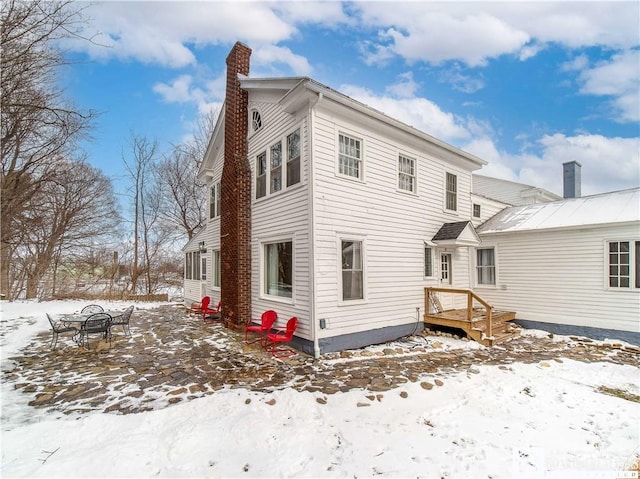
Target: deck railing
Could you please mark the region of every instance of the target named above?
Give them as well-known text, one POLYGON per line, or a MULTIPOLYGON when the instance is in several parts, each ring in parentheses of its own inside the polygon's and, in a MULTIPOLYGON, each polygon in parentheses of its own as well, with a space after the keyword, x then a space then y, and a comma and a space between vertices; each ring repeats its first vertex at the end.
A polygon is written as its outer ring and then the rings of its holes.
POLYGON ((466 295, 467 301, 466 320, 471 324, 473 317, 473 306, 474 300, 481 304, 486 309, 486 326, 485 333, 490 339, 493 335, 493 324, 492 315, 493 307, 488 303, 473 292, 473 291, 466 289, 444 288, 434 287, 425 287, 425 314, 430 314, 430 305, 435 304, 439 304, 439 300, 435 294, 439 292, 466 295))

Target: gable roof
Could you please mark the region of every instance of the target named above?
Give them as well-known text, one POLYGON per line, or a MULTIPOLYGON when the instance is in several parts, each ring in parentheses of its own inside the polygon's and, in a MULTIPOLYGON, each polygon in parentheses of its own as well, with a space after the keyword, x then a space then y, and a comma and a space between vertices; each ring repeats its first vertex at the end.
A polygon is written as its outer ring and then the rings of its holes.
POLYGON ((461 222, 444 223, 436 234, 432 239, 433 242, 439 246, 465 246, 476 245, 480 243, 479 237, 477 235, 471 221, 459 221, 461 222))
POLYGON ((640 222, 640 188, 631 189, 545 203, 541 203, 507 208, 497 214, 478 228, 478 234, 515 232, 519 231, 538 230, 592 226, 620 223, 640 222))
MULTIPOLYGON (((279 103, 284 110, 291 113, 308 103, 312 104, 320 99, 329 100, 352 110, 358 112, 422 141, 426 141, 450 157, 466 161, 471 169, 479 169, 488 162, 404 123, 308 77, 254 78, 239 75, 240 87, 248 91, 269 91, 282 94, 279 103)), ((199 177, 203 178, 207 173, 212 171, 214 159, 223 144, 224 128, 224 105, 222 110, 199 171, 199 177)))

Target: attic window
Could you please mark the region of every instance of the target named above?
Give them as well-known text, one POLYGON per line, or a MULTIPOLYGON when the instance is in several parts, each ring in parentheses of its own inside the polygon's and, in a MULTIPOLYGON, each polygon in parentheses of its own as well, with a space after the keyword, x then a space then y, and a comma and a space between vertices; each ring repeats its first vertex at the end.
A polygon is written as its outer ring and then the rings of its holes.
POLYGON ((252 110, 252 128, 254 132, 256 132, 261 129, 262 126, 262 122, 260 112, 256 110, 252 110))

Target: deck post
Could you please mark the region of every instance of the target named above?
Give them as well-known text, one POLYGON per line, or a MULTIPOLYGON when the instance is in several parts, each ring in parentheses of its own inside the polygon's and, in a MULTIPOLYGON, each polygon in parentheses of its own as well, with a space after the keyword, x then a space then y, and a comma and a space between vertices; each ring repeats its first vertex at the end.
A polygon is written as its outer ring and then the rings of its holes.
POLYGON ((487 329, 488 337, 491 338, 493 337, 492 324, 492 309, 494 309, 490 306, 486 306, 487 312, 487 329))
POLYGON ((467 321, 471 322, 472 318, 473 300, 473 298, 471 292, 467 292, 467 321))

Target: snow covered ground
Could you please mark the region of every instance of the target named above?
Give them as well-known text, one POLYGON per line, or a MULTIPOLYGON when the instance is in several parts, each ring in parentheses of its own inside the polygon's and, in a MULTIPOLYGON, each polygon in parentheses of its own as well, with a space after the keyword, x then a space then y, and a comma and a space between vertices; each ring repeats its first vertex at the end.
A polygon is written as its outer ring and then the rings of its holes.
MULTIPOLYGON (((637 478, 629 470, 640 454, 640 404, 597 391, 602 386, 640 395, 640 368, 608 363, 585 363, 561 358, 534 364, 515 363, 509 366, 480 366, 445 377, 442 386, 426 390, 419 382, 409 383, 371 399, 372 393, 362 389, 331 395, 283 390, 266 394, 233 388, 160 410, 128 415, 98 413, 58 416, 27 406, 29 398, 4 380, 2 386, 1 477, 348 477, 499 478, 637 478)), ((83 302, 59 301, 45 304, 0 302, 2 371, 11 370, 10 357, 26 345, 33 335, 50 328, 43 312, 76 312, 83 302)), ((472 343, 450 340, 448 347, 478 347, 472 343)), ((143 309, 155 304, 136 304, 143 309)))

